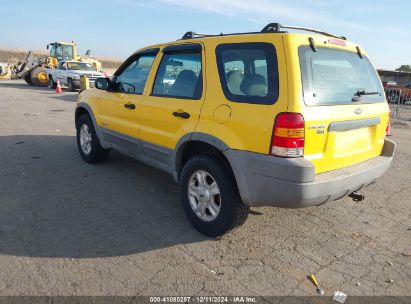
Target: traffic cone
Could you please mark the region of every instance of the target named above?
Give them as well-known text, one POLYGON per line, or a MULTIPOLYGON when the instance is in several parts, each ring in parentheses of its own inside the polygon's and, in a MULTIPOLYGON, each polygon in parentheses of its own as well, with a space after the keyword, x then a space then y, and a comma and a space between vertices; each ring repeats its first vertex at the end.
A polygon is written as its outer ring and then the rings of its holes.
POLYGON ((60 80, 57 80, 57 84, 55 92, 58 93, 62 93, 62 90, 61 85, 59 81, 60 80))

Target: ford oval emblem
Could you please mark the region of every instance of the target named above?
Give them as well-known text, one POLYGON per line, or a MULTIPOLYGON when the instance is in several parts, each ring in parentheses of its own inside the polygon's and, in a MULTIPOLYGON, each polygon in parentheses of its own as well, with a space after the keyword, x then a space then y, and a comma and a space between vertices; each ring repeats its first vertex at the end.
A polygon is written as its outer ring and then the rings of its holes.
POLYGON ((354 113, 358 115, 362 113, 362 109, 360 108, 356 108, 354 111, 354 113))

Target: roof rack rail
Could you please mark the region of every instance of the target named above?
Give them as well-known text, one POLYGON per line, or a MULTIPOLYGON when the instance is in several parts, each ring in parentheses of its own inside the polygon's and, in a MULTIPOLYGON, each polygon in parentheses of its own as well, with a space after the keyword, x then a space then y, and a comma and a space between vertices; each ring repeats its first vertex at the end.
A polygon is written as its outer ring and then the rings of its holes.
POLYGON ((187 32, 186 32, 181 39, 181 40, 197 38, 210 37, 215 36, 219 36, 224 34, 220 33, 222 34, 204 34, 198 33, 191 31, 187 32))
POLYGON ((290 29, 306 31, 324 35, 330 37, 346 40, 346 37, 342 36, 338 36, 322 31, 314 29, 302 27, 295 26, 291 26, 283 25, 279 23, 270 23, 264 27, 260 32, 235 33, 229 34, 222 34, 224 33, 216 34, 206 34, 198 33, 191 31, 186 32, 180 40, 184 40, 198 38, 211 37, 231 35, 251 34, 266 33, 284 33, 283 29, 290 29))
POLYGON ((282 28, 283 29, 292 29, 306 31, 321 34, 330 37, 346 40, 346 37, 341 36, 337 36, 326 32, 314 29, 302 27, 295 26, 291 26, 283 25, 279 23, 270 23, 263 28, 261 32, 263 33, 276 32, 280 32, 282 28))

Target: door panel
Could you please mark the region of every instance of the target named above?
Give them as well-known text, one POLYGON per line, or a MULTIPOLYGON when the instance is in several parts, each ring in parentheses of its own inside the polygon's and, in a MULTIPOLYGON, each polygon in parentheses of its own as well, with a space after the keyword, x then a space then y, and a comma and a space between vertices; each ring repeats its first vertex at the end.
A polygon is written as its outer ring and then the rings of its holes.
POLYGON ((186 134, 194 131, 198 122, 203 102, 203 79, 204 69, 201 67, 204 60, 201 50, 201 46, 198 44, 198 50, 193 50, 193 47, 188 50, 180 49, 178 51, 168 52, 165 50, 158 68, 151 95, 144 97, 141 106, 141 129, 140 136, 144 152, 150 157, 160 161, 166 161, 175 147, 179 139, 186 134))
POLYGON ((141 104, 143 91, 151 69, 152 64, 155 58, 156 54, 149 54, 145 53, 134 55, 129 58, 121 69, 116 74, 111 82, 109 90, 103 92, 97 102, 97 108, 101 126, 106 134, 105 139, 119 146, 126 146, 125 142, 129 142, 134 143, 139 142, 141 104), (114 142, 114 137, 118 137, 118 141, 114 142), (122 141, 125 144, 121 145, 122 141))
POLYGON ((199 118, 202 104, 202 100, 178 100, 177 102, 175 98, 167 98, 150 96, 144 98, 141 108, 142 108, 141 127, 141 134, 140 136, 142 140, 173 150, 177 142, 184 134, 191 132, 195 129, 199 118), (187 113, 191 116, 185 119, 174 115, 173 112, 182 113, 187 113))
POLYGON ((139 134, 140 104, 142 99, 142 95, 127 94, 116 92, 109 92, 107 91, 102 93, 98 101, 98 113, 101 123, 101 127, 135 138, 138 138, 139 134), (134 105, 135 109, 126 108, 127 105, 129 107, 134 105))
POLYGON ((66 86, 66 82, 64 78, 63 78, 67 64, 64 62, 57 68, 56 73, 57 80, 59 80, 61 84, 65 84, 66 86))

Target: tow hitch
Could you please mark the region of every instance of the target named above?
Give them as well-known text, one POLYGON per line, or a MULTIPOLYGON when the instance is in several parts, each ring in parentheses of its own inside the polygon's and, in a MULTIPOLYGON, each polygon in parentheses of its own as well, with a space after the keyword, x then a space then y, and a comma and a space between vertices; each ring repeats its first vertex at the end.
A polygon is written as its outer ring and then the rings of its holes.
POLYGON ((365 198, 365 196, 361 194, 359 194, 355 192, 352 193, 347 196, 349 197, 355 202, 359 202, 364 200, 365 198))

